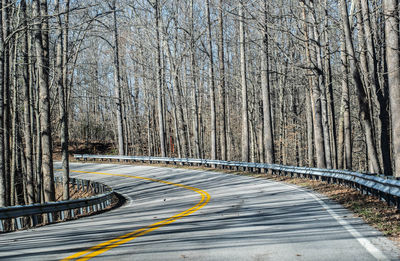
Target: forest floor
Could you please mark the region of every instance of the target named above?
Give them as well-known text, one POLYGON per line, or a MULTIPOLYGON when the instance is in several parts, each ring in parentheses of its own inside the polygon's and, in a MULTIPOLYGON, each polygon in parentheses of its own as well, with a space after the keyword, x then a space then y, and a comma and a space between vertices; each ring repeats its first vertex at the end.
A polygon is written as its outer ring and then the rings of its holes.
MULTIPOLYGON (((72 185, 70 184, 69 188, 70 194, 70 199, 77 199, 90 197, 95 195, 94 193, 90 191, 86 191, 78 190, 72 185)), ((62 201, 63 192, 63 188, 62 184, 58 183, 55 186, 56 197, 56 201, 62 201)))

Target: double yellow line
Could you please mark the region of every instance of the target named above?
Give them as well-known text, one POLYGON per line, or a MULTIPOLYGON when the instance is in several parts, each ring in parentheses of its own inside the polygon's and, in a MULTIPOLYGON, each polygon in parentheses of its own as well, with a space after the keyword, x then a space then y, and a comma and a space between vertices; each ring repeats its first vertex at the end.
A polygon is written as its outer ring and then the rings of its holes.
POLYGON ((86 250, 77 253, 67 257, 61 260, 88 260, 101 254, 111 249, 121 245, 130 241, 138 237, 146 234, 161 227, 169 224, 179 219, 189 215, 193 213, 203 207, 208 203, 210 199, 210 195, 205 191, 200 189, 185 185, 162 180, 150 178, 143 177, 118 174, 105 173, 84 171, 72 171, 70 172, 85 173, 96 174, 132 178, 162 183, 175 186, 180 187, 191 190, 201 195, 201 200, 197 204, 186 210, 168 218, 163 220, 147 226, 128 233, 118 237, 105 242, 101 243, 86 250))

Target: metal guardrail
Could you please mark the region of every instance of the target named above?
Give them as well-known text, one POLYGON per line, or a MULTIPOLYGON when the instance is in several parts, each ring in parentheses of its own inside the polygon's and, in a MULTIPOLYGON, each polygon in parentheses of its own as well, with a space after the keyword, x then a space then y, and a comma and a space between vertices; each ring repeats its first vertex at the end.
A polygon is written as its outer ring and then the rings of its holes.
MULTIPOLYGON (((10 231, 17 229, 22 229, 24 221, 31 227, 38 225, 38 216, 40 215, 47 214, 47 223, 53 223, 55 219, 64 220, 68 218, 75 218, 75 212, 81 215, 85 213, 92 213, 103 210, 110 205, 114 193, 111 187, 101 183, 88 180, 70 178, 69 182, 78 190, 85 191, 92 191, 96 195, 91 197, 71 200, 53 202, 49 202, 41 204, 22 205, 0 208, 0 232, 5 232, 5 221, 13 221, 11 227, 10 231), (30 219, 26 219, 27 216, 30 219)), ((55 177, 55 183, 62 183, 62 177, 55 177)))
POLYGON ((329 183, 345 185, 356 189, 360 191, 364 194, 378 196, 381 200, 385 200, 390 205, 395 205, 400 210, 400 180, 394 178, 381 175, 361 173, 357 172, 344 170, 324 169, 305 167, 300 167, 263 163, 257 163, 234 161, 209 160, 205 159, 181 158, 158 157, 146 156, 124 156, 102 155, 77 154, 73 156, 77 159, 86 161, 90 159, 95 160, 108 160, 127 161, 125 162, 134 161, 156 163, 199 165, 214 167, 219 166, 223 168, 233 169, 234 168, 238 170, 241 168, 244 170, 257 171, 261 172, 261 170, 271 171, 276 174, 280 175, 302 177, 313 179, 319 179, 329 183))

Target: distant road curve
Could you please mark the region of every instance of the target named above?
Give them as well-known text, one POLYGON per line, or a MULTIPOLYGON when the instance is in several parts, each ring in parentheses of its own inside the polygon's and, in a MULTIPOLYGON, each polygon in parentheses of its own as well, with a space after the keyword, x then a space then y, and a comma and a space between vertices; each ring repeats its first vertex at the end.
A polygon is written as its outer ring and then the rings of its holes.
POLYGON ((9 260, 81 260, 96 259, 111 260, 253 260, 399 260, 399 249, 389 240, 338 205, 321 196, 294 186, 276 182, 234 175, 203 171, 143 166, 100 164, 81 164, 75 163, 70 165, 73 171, 72 176, 100 181, 112 186, 114 190, 124 195, 128 200, 124 206, 105 213, 68 222, 56 224, 30 230, 5 234, 0 236, 0 259, 9 260))

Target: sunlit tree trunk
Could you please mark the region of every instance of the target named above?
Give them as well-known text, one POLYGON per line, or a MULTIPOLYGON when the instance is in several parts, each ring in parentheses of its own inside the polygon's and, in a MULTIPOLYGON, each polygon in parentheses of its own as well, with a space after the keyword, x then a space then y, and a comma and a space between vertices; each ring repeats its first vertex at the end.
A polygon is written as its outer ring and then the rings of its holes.
POLYGON ((160 33, 161 35, 161 25, 160 21, 161 17, 160 11, 161 12, 160 0, 155 0, 155 7, 156 32, 157 60, 157 97, 158 119, 159 130, 160 148, 160 153, 162 157, 166 157, 166 149, 165 134, 164 119, 163 104, 162 97, 163 77, 162 68, 161 38, 160 33))
POLYGON ((32 9, 33 17, 35 18, 34 29, 34 39, 36 51, 39 86, 39 103, 41 135, 42 159, 43 186, 44 190, 44 199, 46 202, 55 200, 54 175, 53 170, 52 147, 51 127, 50 110, 48 71, 44 68, 46 64, 45 51, 42 40, 42 30, 41 21, 42 17, 39 8, 46 8, 42 12, 43 14, 47 14, 47 4, 40 6, 39 0, 34 0, 32 9))
POLYGON ((116 8, 116 0, 113 0, 112 4, 113 14, 113 20, 114 52, 114 64, 113 62, 114 70, 114 81, 115 95, 116 107, 117 123, 118 145, 118 149, 119 155, 125 155, 124 144, 124 137, 123 118, 122 103, 123 101, 121 93, 120 65, 119 62, 119 45, 118 36, 119 38, 118 31, 117 19, 116 8))
POLYGON ((384 0, 384 12, 386 20, 385 23, 386 49, 386 58, 388 74, 389 84, 390 109, 392 122, 393 157, 394 163, 394 176, 400 177, 400 73, 399 50, 399 19, 398 0, 384 0))
POLYGON ((224 50, 224 34, 223 11, 222 12, 223 5, 223 0, 219 0, 219 14, 218 19, 219 25, 218 46, 219 68, 219 73, 220 77, 219 82, 219 92, 220 114, 220 128, 219 130, 220 134, 220 138, 221 160, 227 160, 227 139, 226 135, 227 129, 226 127, 228 114, 227 116, 226 111, 226 89, 225 91, 226 85, 225 67, 224 50))
POLYGON ((244 7, 243 0, 240 0, 239 7, 239 31, 240 53, 241 79, 242 91, 242 117, 241 152, 241 157, 242 161, 247 162, 249 161, 249 133, 248 110, 247 85, 246 59, 246 55, 245 53, 246 49, 245 40, 244 17, 244 7))
POLYGON ((367 146, 367 152, 369 161, 371 166, 370 171, 376 173, 381 173, 375 143, 373 136, 373 131, 371 121, 370 109, 369 107, 368 98, 363 85, 361 75, 358 68, 352 37, 348 14, 347 5, 346 0, 340 0, 341 15, 345 37, 347 51, 349 55, 349 61, 350 69, 357 92, 360 108, 360 112, 361 120, 363 124, 365 137, 367 146))
POLYGON ((212 41, 211 26, 210 9, 209 4, 209 0, 206 0, 206 8, 207 24, 208 44, 209 66, 209 77, 210 99, 210 104, 211 126, 211 159, 217 159, 217 150, 216 143, 217 145, 216 134, 216 113, 215 96, 215 92, 214 69, 214 63, 212 41))
POLYGON ((263 139, 264 149, 263 161, 270 163, 274 163, 274 150, 273 127, 271 113, 270 85, 269 70, 268 37, 267 18, 267 1, 265 0, 263 2, 264 7, 263 14, 263 23, 262 37, 263 41, 261 47, 261 83, 262 89, 263 111, 263 123, 264 135, 263 139))

